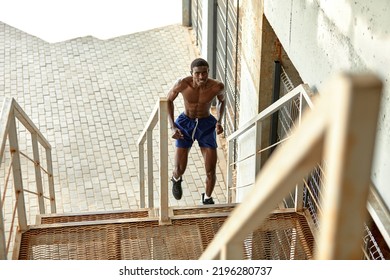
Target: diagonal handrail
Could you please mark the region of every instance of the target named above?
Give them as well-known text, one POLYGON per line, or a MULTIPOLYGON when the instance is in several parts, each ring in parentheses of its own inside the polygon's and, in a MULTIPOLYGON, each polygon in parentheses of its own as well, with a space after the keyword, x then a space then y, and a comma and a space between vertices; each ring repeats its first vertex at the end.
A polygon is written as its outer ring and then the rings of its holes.
POLYGON ((9 166, 3 193, 4 198, 0 192, 0 259, 6 259, 7 257, 11 237, 9 236, 7 241, 4 219, 3 208, 5 204, 5 196, 8 185, 8 180, 12 171, 15 194, 15 208, 11 224, 10 235, 12 234, 13 224, 17 212, 17 221, 20 232, 26 230, 28 226, 26 210, 24 194, 26 192, 32 193, 38 195, 38 200, 39 210, 41 214, 45 213, 45 208, 44 199, 47 198, 50 200, 50 208, 52 213, 56 213, 53 173, 51 154, 51 148, 50 144, 19 105, 14 98, 5 97, 0 117, 0 138, 1 142, 0 149, 0 167, 2 162, 8 138, 9 147, 11 155, 11 161, 9 166), (23 185, 23 177, 20 159, 20 156, 27 156, 19 150, 19 142, 16 121, 18 121, 31 133, 31 137, 33 153, 33 159, 28 158, 34 163, 36 184, 36 192, 24 190, 23 185), (48 177, 49 193, 49 197, 44 196, 42 177, 41 170, 44 170, 48 177), (46 153, 46 170, 43 169, 40 163, 39 150, 38 143, 44 148, 46 153))
POLYGON ((305 101, 310 108, 313 108, 313 103, 311 99, 312 92, 310 88, 307 84, 301 84, 285 95, 276 101, 257 115, 250 120, 245 123, 240 129, 234 132, 228 136, 227 141, 231 141, 244 134, 250 129, 255 126, 257 122, 262 121, 269 116, 274 113, 287 103, 293 99, 297 97, 305 101))
POLYGON ((301 124, 292 135, 290 139, 275 152, 257 176, 255 183, 250 192, 240 205, 234 210, 203 254, 200 259, 242 259, 242 243, 248 234, 261 225, 277 203, 323 158, 327 163, 326 168, 327 179, 325 187, 326 191, 322 216, 316 251, 316 259, 355 259, 360 257, 361 235, 365 218, 376 126, 381 97, 382 83, 377 77, 370 75, 343 75, 333 82, 330 88, 322 95, 315 109, 306 113, 301 124), (300 143, 306 143, 299 149, 294 148, 300 143))

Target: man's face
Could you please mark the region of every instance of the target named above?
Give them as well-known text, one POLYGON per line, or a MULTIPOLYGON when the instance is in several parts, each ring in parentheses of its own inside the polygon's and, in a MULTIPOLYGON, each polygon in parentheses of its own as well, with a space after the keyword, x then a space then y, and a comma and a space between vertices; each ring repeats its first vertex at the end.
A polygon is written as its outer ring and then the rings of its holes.
POLYGON ((192 69, 192 76, 195 83, 195 84, 200 85, 205 85, 208 79, 208 67, 206 66, 197 66, 192 69))

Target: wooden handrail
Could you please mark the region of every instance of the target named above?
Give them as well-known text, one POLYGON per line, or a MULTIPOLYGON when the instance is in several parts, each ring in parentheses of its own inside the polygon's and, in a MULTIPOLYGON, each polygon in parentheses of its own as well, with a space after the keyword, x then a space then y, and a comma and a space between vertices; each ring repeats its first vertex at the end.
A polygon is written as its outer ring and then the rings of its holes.
POLYGON ((201 259, 243 259, 242 243, 246 236, 262 224, 277 203, 301 180, 323 158, 327 160, 326 173, 328 179, 325 186, 326 194, 323 201, 324 205, 315 257, 319 259, 355 259, 360 258, 363 227, 365 218, 372 159, 376 130, 376 126, 381 97, 382 83, 376 76, 368 75, 342 75, 333 81, 329 89, 322 94, 315 108, 304 115, 300 126, 296 128, 291 138, 277 150, 273 154, 259 173, 251 190, 239 206, 235 209, 216 235, 201 257, 201 259), (299 145, 300 149, 295 148, 299 145))

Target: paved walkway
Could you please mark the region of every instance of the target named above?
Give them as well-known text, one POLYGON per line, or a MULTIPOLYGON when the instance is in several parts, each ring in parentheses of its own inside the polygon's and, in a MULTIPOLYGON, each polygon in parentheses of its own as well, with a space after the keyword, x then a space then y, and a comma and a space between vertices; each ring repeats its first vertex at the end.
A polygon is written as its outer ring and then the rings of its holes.
MULTIPOLYGON (((138 159, 137 140, 159 96, 164 96, 177 78, 188 75, 190 62, 195 58, 195 52, 188 29, 179 25, 174 25, 103 41, 92 37, 79 38, 59 43, 51 44, 0 22, 0 105, 4 96, 14 97, 53 146, 54 175, 58 212, 77 212, 128 209, 137 209, 139 205, 138 159)), ((204 188, 205 173, 199 148, 195 145, 191 153, 188 169, 184 178, 184 197, 178 202, 170 195, 170 205, 198 205, 204 188)), ((225 186, 221 169, 217 168, 217 183, 214 194, 217 203, 226 203, 224 192, 225 186)), ((170 174, 172 170, 174 144, 172 140, 169 147, 171 159, 170 174)), ((25 185, 32 181, 33 172, 29 172, 25 185)), ((36 207, 36 202, 28 200, 31 208, 36 207)), ((182 108, 179 101, 176 116, 182 108)), ((21 138, 22 147, 26 145, 21 138)))

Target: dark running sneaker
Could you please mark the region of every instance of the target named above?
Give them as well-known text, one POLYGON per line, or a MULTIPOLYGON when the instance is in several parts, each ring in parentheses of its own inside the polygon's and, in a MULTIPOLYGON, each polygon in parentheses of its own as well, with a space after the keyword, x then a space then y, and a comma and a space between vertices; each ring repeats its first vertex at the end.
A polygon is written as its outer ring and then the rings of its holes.
POLYGON ((202 193, 202 202, 204 205, 211 204, 215 204, 212 197, 211 197, 207 199, 204 198, 205 194, 206 193, 202 193))
POLYGON ((181 185, 182 181, 182 178, 180 178, 177 182, 173 177, 171 178, 172 184, 172 193, 174 197, 176 200, 180 200, 182 198, 182 194, 183 194, 181 185))

